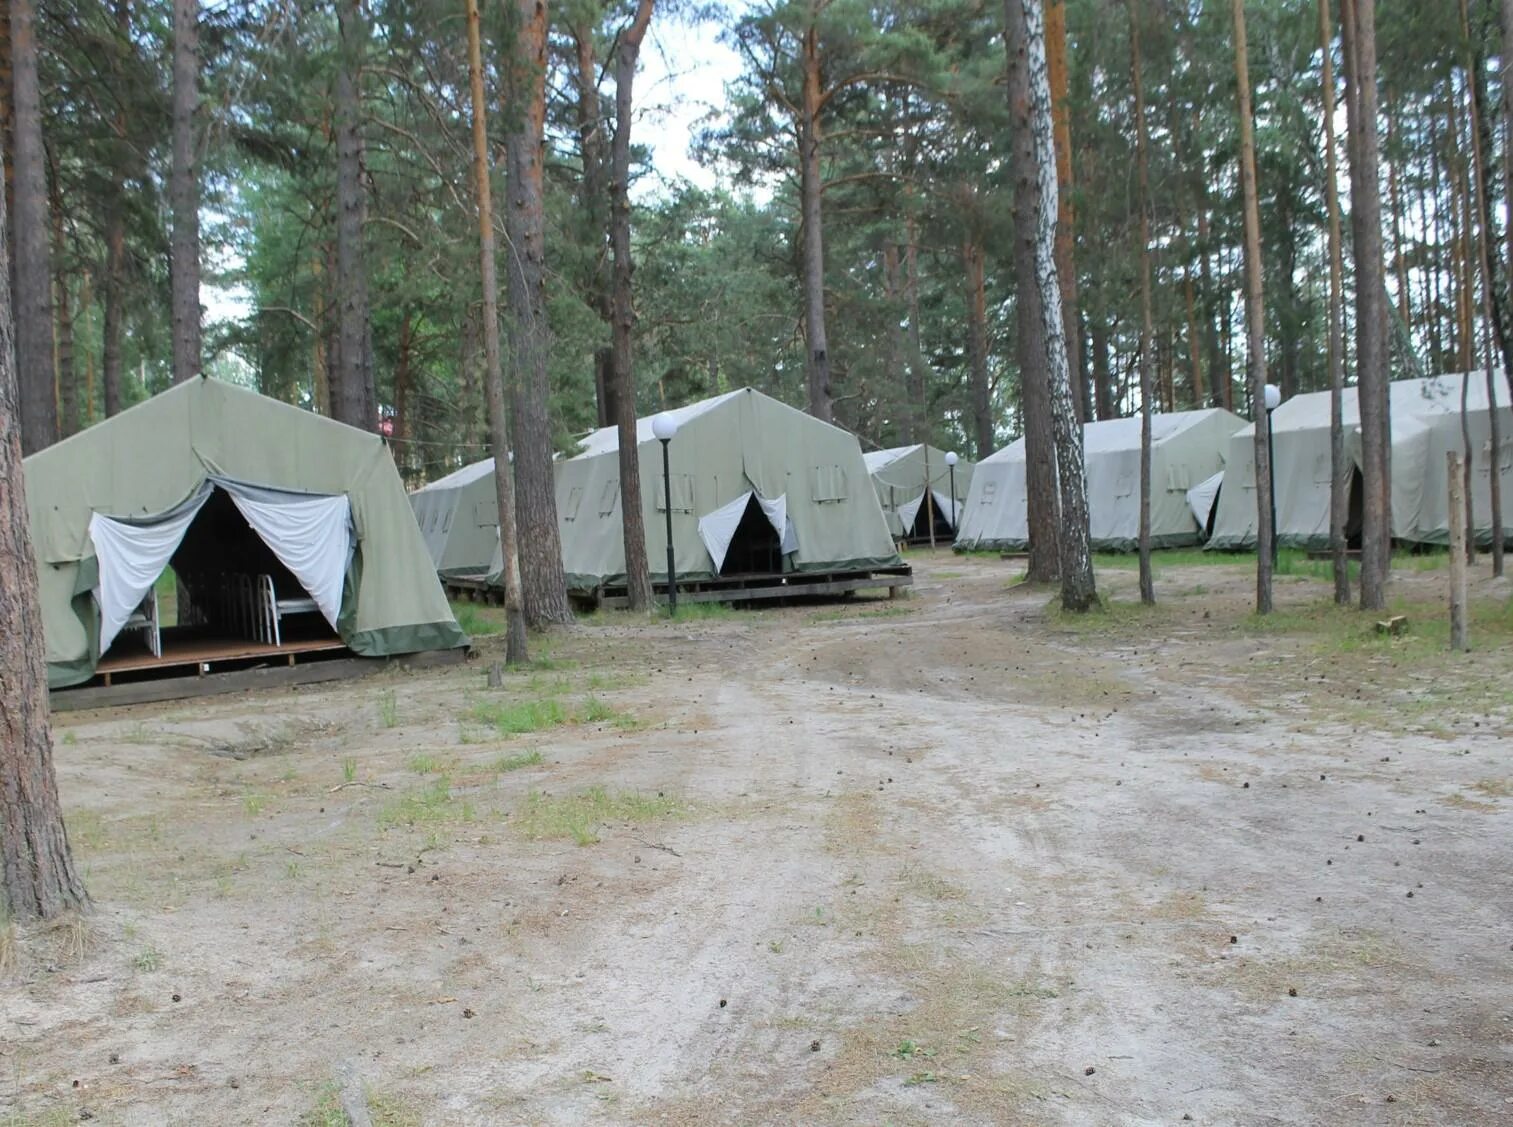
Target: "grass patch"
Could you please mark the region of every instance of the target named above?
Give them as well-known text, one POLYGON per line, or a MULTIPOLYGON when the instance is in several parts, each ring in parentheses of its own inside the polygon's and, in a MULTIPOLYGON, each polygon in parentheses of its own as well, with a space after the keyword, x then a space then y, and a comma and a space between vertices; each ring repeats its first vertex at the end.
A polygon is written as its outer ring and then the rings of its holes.
POLYGON ((162 960, 160 952, 154 947, 148 946, 139 951, 132 959, 132 966, 137 972, 148 973, 154 972, 161 968, 162 960))
POLYGON ((1490 778, 1481 780, 1471 785, 1471 789, 1489 797, 1498 798, 1508 798, 1513 797, 1513 779, 1505 778, 1490 778))
POLYGON ((600 786, 568 796, 551 796, 537 791, 528 795, 515 823, 522 834, 534 840, 570 838, 581 846, 599 842, 598 828, 608 822, 639 824, 662 820, 679 815, 684 809, 677 801, 659 793, 653 796, 630 791, 608 791, 600 786))
POLYGON ((380 722, 385 729, 392 729, 398 724, 397 699, 393 690, 389 689, 380 695, 378 703, 380 722))
POLYGON ((348 756, 342 760, 343 781, 347 783, 355 782, 357 775, 357 758, 348 756))
POLYGON ((407 764, 408 769, 414 773, 422 776, 439 772, 442 768, 440 761, 435 757, 429 754, 421 753, 411 757, 407 764))
POLYGON ((413 789, 384 805, 379 811, 378 822, 381 827, 428 825, 473 821, 477 815, 471 802, 457 799, 452 793, 450 781, 444 774, 423 787, 413 789))
POLYGON ((453 601, 450 605, 455 619, 462 631, 471 637, 486 637, 503 633, 506 626, 504 608, 485 609, 474 602, 460 601, 453 601))
MULTIPOLYGON (((424 1119, 414 1107, 399 1098, 364 1089, 364 1101, 374 1127, 420 1127, 424 1119)), ((328 1081, 317 1088, 315 1105, 298 1120, 298 1127, 348 1127, 351 1121, 342 1105, 340 1087, 335 1081, 328 1081)))
POLYGON ((560 701, 552 699, 510 702, 480 702, 474 705, 470 716, 475 722, 493 727, 502 736, 530 733, 568 723, 568 715, 560 701))
POLYGON ((492 769, 497 773, 507 773, 526 768, 540 765, 543 761, 542 753, 538 750, 500 757, 494 763, 492 769))

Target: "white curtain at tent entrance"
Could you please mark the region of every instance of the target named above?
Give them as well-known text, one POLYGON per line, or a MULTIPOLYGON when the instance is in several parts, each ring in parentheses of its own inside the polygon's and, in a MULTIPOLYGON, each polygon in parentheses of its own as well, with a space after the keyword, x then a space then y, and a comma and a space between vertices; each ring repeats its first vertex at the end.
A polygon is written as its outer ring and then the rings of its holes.
POLYGON ((1186 490, 1186 498, 1189 506, 1201 529, 1207 531, 1208 522, 1225 475, 1222 470, 1186 490))
POLYGON ((96 513, 91 516, 89 530, 98 563, 99 583, 93 591, 101 613, 100 653, 106 652, 125 623, 164 571, 190 525, 210 493, 206 488, 159 521, 144 524, 119 520, 96 513))
MULTIPOLYGON (((897 510, 900 521, 905 532, 909 533, 913 528, 920 508, 924 502, 924 492, 911 501, 899 505, 897 510)), ((956 522, 952 519, 953 509, 951 498, 932 488, 933 504, 937 513, 954 528, 956 522)))
POLYGON ((786 493, 770 501, 751 491, 698 519, 698 532, 713 562, 716 575, 721 571, 731 542, 749 503, 753 497, 780 538, 780 549, 784 555, 797 549, 797 541, 794 526, 787 516, 786 493))
POLYGON ((220 480, 216 483, 226 490, 247 522, 308 593, 332 628, 336 630, 346 570, 352 551, 352 528, 350 503, 346 495, 312 496, 285 494, 220 480))

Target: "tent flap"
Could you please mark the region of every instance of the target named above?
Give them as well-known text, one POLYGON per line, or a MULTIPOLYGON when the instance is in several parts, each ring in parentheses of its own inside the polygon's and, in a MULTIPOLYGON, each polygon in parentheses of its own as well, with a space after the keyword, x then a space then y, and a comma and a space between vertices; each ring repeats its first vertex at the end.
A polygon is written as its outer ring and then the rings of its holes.
POLYGON ((713 570, 716 575, 720 572, 731 542, 753 494, 750 490, 730 502, 700 518, 698 522, 698 532, 714 564, 713 570))
POLYGON ((333 629, 338 629, 343 587, 353 548, 353 528, 350 501, 345 494, 321 496, 273 490, 217 478, 215 483, 226 490, 249 525, 307 591, 333 629))

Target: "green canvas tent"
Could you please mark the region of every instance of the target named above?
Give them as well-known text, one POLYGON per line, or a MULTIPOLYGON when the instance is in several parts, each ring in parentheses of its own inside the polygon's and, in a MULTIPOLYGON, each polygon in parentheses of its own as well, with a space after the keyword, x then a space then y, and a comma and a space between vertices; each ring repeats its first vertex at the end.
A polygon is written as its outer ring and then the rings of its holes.
MULTIPOLYGON (((1153 414, 1151 421, 1151 539, 1155 548, 1178 547, 1199 543, 1203 532, 1188 502, 1187 493, 1221 468, 1231 435, 1246 422, 1221 407, 1203 410, 1153 414)), ((1101 551, 1129 551, 1137 548, 1139 531, 1141 420, 1137 417, 1085 423, 1083 432, 1091 546, 1101 551)), ((1025 444, 1022 438, 976 465, 956 544, 965 549, 1024 550, 1028 544, 1025 444)))
POLYGON ((954 468, 955 497, 952 501, 952 469, 946 465, 946 453, 924 443, 864 453, 864 459, 892 535, 896 541, 923 541, 930 540, 933 522, 935 538, 948 542, 952 541, 971 479, 974 464, 961 459, 954 468))
MULTIPOLYGON (((642 503, 651 572, 657 581, 666 581, 666 500, 663 484, 662 450, 653 433, 659 418, 678 426, 669 446, 675 567, 679 580, 765 573, 835 573, 901 565, 855 436, 753 390, 742 389, 637 421, 642 503)), ((589 434, 577 455, 556 465, 556 495, 565 567, 570 588, 585 593, 625 583, 617 430, 611 426, 589 434)))
MULTIPOLYGON (((1495 379, 1502 449, 1494 459, 1490 446, 1490 411, 1484 371, 1390 382, 1389 389, 1391 420, 1391 535, 1395 541, 1444 544, 1449 540, 1445 451, 1465 449, 1460 425, 1463 390, 1475 464, 1472 491, 1477 539, 1490 543, 1490 466, 1497 461, 1504 497, 1513 496, 1513 415, 1507 406, 1507 388, 1500 372, 1495 379)), ((1283 545, 1318 551, 1328 546, 1330 518, 1331 436, 1330 392, 1294 395, 1273 412, 1278 540, 1283 545)), ((1216 504, 1210 548, 1235 550, 1255 548, 1256 510, 1253 425, 1232 437, 1224 479, 1216 504)), ((1360 521, 1360 430, 1356 387, 1347 387, 1342 398, 1342 416, 1352 480, 1347 536, 1358 537, 1360 521)))
POLYGON ((494 460, 489 458, 461 468, 412 492, 410 501, 435 570, 444 579, 484 580, 490 573, 499 555, 497 491, 493 476, 494 460))
POLYGON ((206 628, 228 626, 277 635, 280 613, 322 615, 344 645, 361 656, 383 656, 467 645, 434 574, 389 452, 380 438, 226 383, 197 377, 24 460, 31 534, 38 567, 50 686, 63 687, 91 680, 101 657, 149 602, 157 578, 171 562, 185 591, 194 590, 193 606, 179 606, 180 619, 198 615, 206 628), (255 586, 266 583, 266 601, 255 586))

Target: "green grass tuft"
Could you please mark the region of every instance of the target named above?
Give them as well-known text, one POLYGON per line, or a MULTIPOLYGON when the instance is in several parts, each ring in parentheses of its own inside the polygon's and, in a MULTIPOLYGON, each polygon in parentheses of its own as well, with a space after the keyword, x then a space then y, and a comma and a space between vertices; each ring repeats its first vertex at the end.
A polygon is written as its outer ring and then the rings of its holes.
POLYGON ((529 767, 540 765, 543 761, 542 753, 538 750, 506 756, 502 756, 493 763, 493 770, 497 773, 506 773, 529 767))
POLYGON ((599 826, 609 822, 639 824, 667 819, 682 813, 684 809, 677 801, 660 794, 651 796, 629 791, 610 792, 601 787, 594 787, 584 792, 560 797, 534 792, 528 795, 515 823, 520 832, 530 839, 570 838, 581 846, 597 843, 599 826))
POLYGON ((502 608, 484 608, 473 602, 455 601, 450 604, 455 619, 463 632, 474 638, 491 636, 503 633, 505 626, 505 613, 502 608))
POLYGON ((411 826, 473 821, 476 815, 472 803, 457 799, 451 792, 450 780, 444 774, 423 787, 411 790, 386 804, 379 812, 378 819, 380 826, 411 826))
POLYGON ((568 723, 567 713, 560 701, 553 699, 541 699, 515 702, 480 702, 474 705, 471 715, 474 721, 494 727, 499 734, 504 736, 529 733, 568 723))

